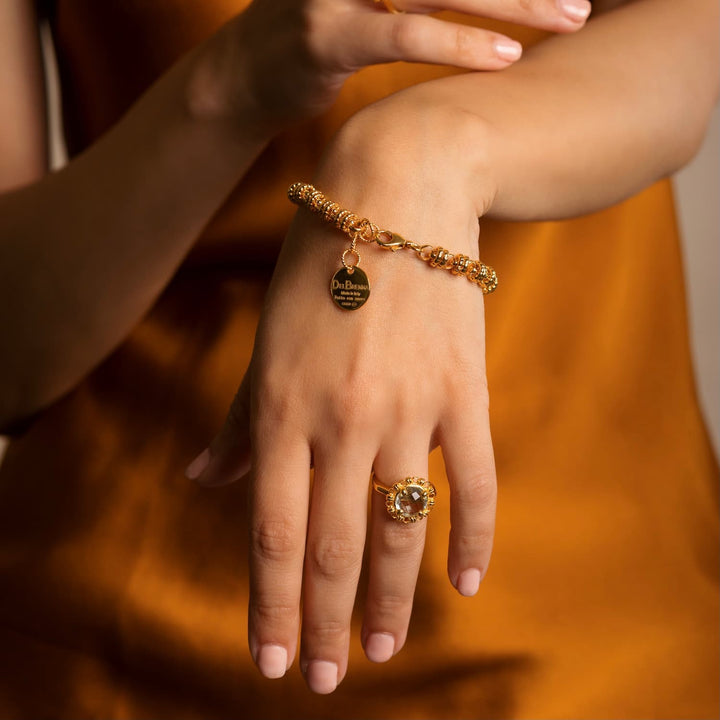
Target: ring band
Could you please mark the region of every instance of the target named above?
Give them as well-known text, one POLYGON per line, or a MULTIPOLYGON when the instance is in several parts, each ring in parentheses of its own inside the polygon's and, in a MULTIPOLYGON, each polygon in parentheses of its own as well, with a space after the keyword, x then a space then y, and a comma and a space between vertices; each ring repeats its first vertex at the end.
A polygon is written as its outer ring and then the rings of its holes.
POLYGON ((392 0, 374 0, 376 4, 381 3, 386 7, 387 11, 393 14, 402 14, 406 11, 397 9, 395 5, 393 4, 392 0))
POLYGON ((385 503, 387 511, 392 518, 405 524, 415 522, 427 516, 434 505, 436 494, 436 490, 433 484, 424 478, 413 476, 409 476, 389 487, 379 482, 373 470, 372 477, 372 484, 375 491, 385 496, 385 503))

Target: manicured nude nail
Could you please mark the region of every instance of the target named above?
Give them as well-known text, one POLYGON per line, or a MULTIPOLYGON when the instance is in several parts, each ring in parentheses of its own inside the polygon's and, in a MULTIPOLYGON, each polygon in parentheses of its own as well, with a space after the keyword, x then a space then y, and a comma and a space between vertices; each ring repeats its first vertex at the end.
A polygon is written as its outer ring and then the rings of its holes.
POLYGON ((469 569, 464 571, 459 575, 456 586, 459 593, 464 596, 469 597, 474 596, 478 591, 481 578, 481 572, 477 569, 469 569))
POLYGON ((287 663, 287 650, 281 646, 270 644, 260 646, 257 657, 257 664, 259 669, 263 676, 270 679, 274 679, 283 677, 286 671, 287 663))
POLYGON ((314 660, 308 663, 306 673, 306 677, 308 685, 313 692, 320 694, 328 694, 332 692, 336 689, 338 682, 338 668, 336 664, 331 662, 314 660))
POLYGON ((584 21, 589 15, 592 8, 591 3, 587 0, 558 0, 558 3, 561 10, 569 19, 576 21, 584 21))
POLYGON ((366 657, 373 662, 380 663, 386 662, 391 659, 394 653, 395 643, 394 637, 388 633, 373 633, 367 639, 365 646, 366 657))
POLYGON ((195 480, 202 474, 209 464, 210 456, 209 448, 206 448, 189 464, 185 471, 186 477, 191 480, 195 480))
POLYGON ((506 61, 517 61, 521 56, 522 52, 522 48, 521 44, 509 39, 495 40, 494 47, 497 56, 506 61))

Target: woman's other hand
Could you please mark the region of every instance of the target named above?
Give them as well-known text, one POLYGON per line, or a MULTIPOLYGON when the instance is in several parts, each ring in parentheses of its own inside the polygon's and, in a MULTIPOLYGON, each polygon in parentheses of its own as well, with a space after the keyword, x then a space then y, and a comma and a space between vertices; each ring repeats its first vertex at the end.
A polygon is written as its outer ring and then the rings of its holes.
POLYGON ((390 13, 383 3, 370 0, 256 0, 209 43, 212 50, 198 75, 196 102, 213 112, 232 113, 234 105, 246 109, 249 97, 263 126, 278 127, 318 114, 330 106, 345 81, 351 74, 368 65, 397 61, 419 62, 454 66, 475 71, 504 69, 520 58, 521 45, 503 34, 428 16, 433 12, 448 10, 475 16, 507 21, 557 32, 572 32, 582 27, 592 8, 588 0, 399 0, 394 3, 406 12, 390 13))
MULTIPOLYGON (((283 246, 261 318, 252 361, 221 432, 187 471, 203 485, 219 485, 239 479, 250 470, 251 595, 249 613, 249 643, 254 659, 266 677, 281 677, 295 657, 298 628, 302 624, 300 663, 311 690, 330 693, 346 673, 351 616, 366 538, 366 510, 371 468, 387 486, 408 476, 428 477, 428 452, 441 444, 452 494, 438 497, 437 503, 450 503, 452 520, 448 564, 449 579, 462 595, 473 595, 488 566, 493 534, 496 489, 485 373, 483 296, 479 287, 419 261, 411 251, 390 252, 374 245, 359 247, 372 290, 368 302, 356 311, 342 311, 330 300, 329 283, 350 240, 302 208, 283 246), (311 462, 314 467, 314 486, 308 481, 311 462)), ((325 157, 314 183, 340 204, 416 242, 438 244, 477 258, 479 205, 488 206, 493 195, 490 176, 473 157, 482 130, 470 114, 413 101, 413 91, 405 91, 361 112, 345 127, 325 157), (408 114, 415 118, 411 128, 390 121, 408 114), (489 179, 481 189, 478 177, 489 179)), ((405 640, 428 520, 404 526, 387 515, 381 494, 373 493, 369 548, 369 585, 362 636, 367 657, 380 663, 398 652, 405 640)))

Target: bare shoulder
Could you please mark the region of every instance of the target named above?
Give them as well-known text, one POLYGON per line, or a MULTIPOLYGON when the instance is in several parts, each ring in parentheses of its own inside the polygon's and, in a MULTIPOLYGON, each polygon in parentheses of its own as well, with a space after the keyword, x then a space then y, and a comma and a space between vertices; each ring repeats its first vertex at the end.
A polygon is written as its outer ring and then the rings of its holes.
POLYGON ((37 180, 47 171, 47 152, 45 98, 43 69, 38 26, 39 19, 35 0, 0 0, 0 192, 37 180))

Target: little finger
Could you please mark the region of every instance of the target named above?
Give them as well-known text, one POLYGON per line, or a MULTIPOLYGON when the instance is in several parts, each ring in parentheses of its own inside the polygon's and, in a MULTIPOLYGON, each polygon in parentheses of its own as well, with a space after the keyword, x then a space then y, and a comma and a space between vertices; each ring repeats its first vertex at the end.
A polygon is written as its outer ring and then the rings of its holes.
POLYGON ((470 394, 474 401, 456 404, 440 424, 438 433, 451 491, 451 528, 448 561, 448 572, 451 582, 462 595, 471 596, 477 592, 480 582, 486 573, 492 551, 497 493, 496 477, 487 405, 470 394))

